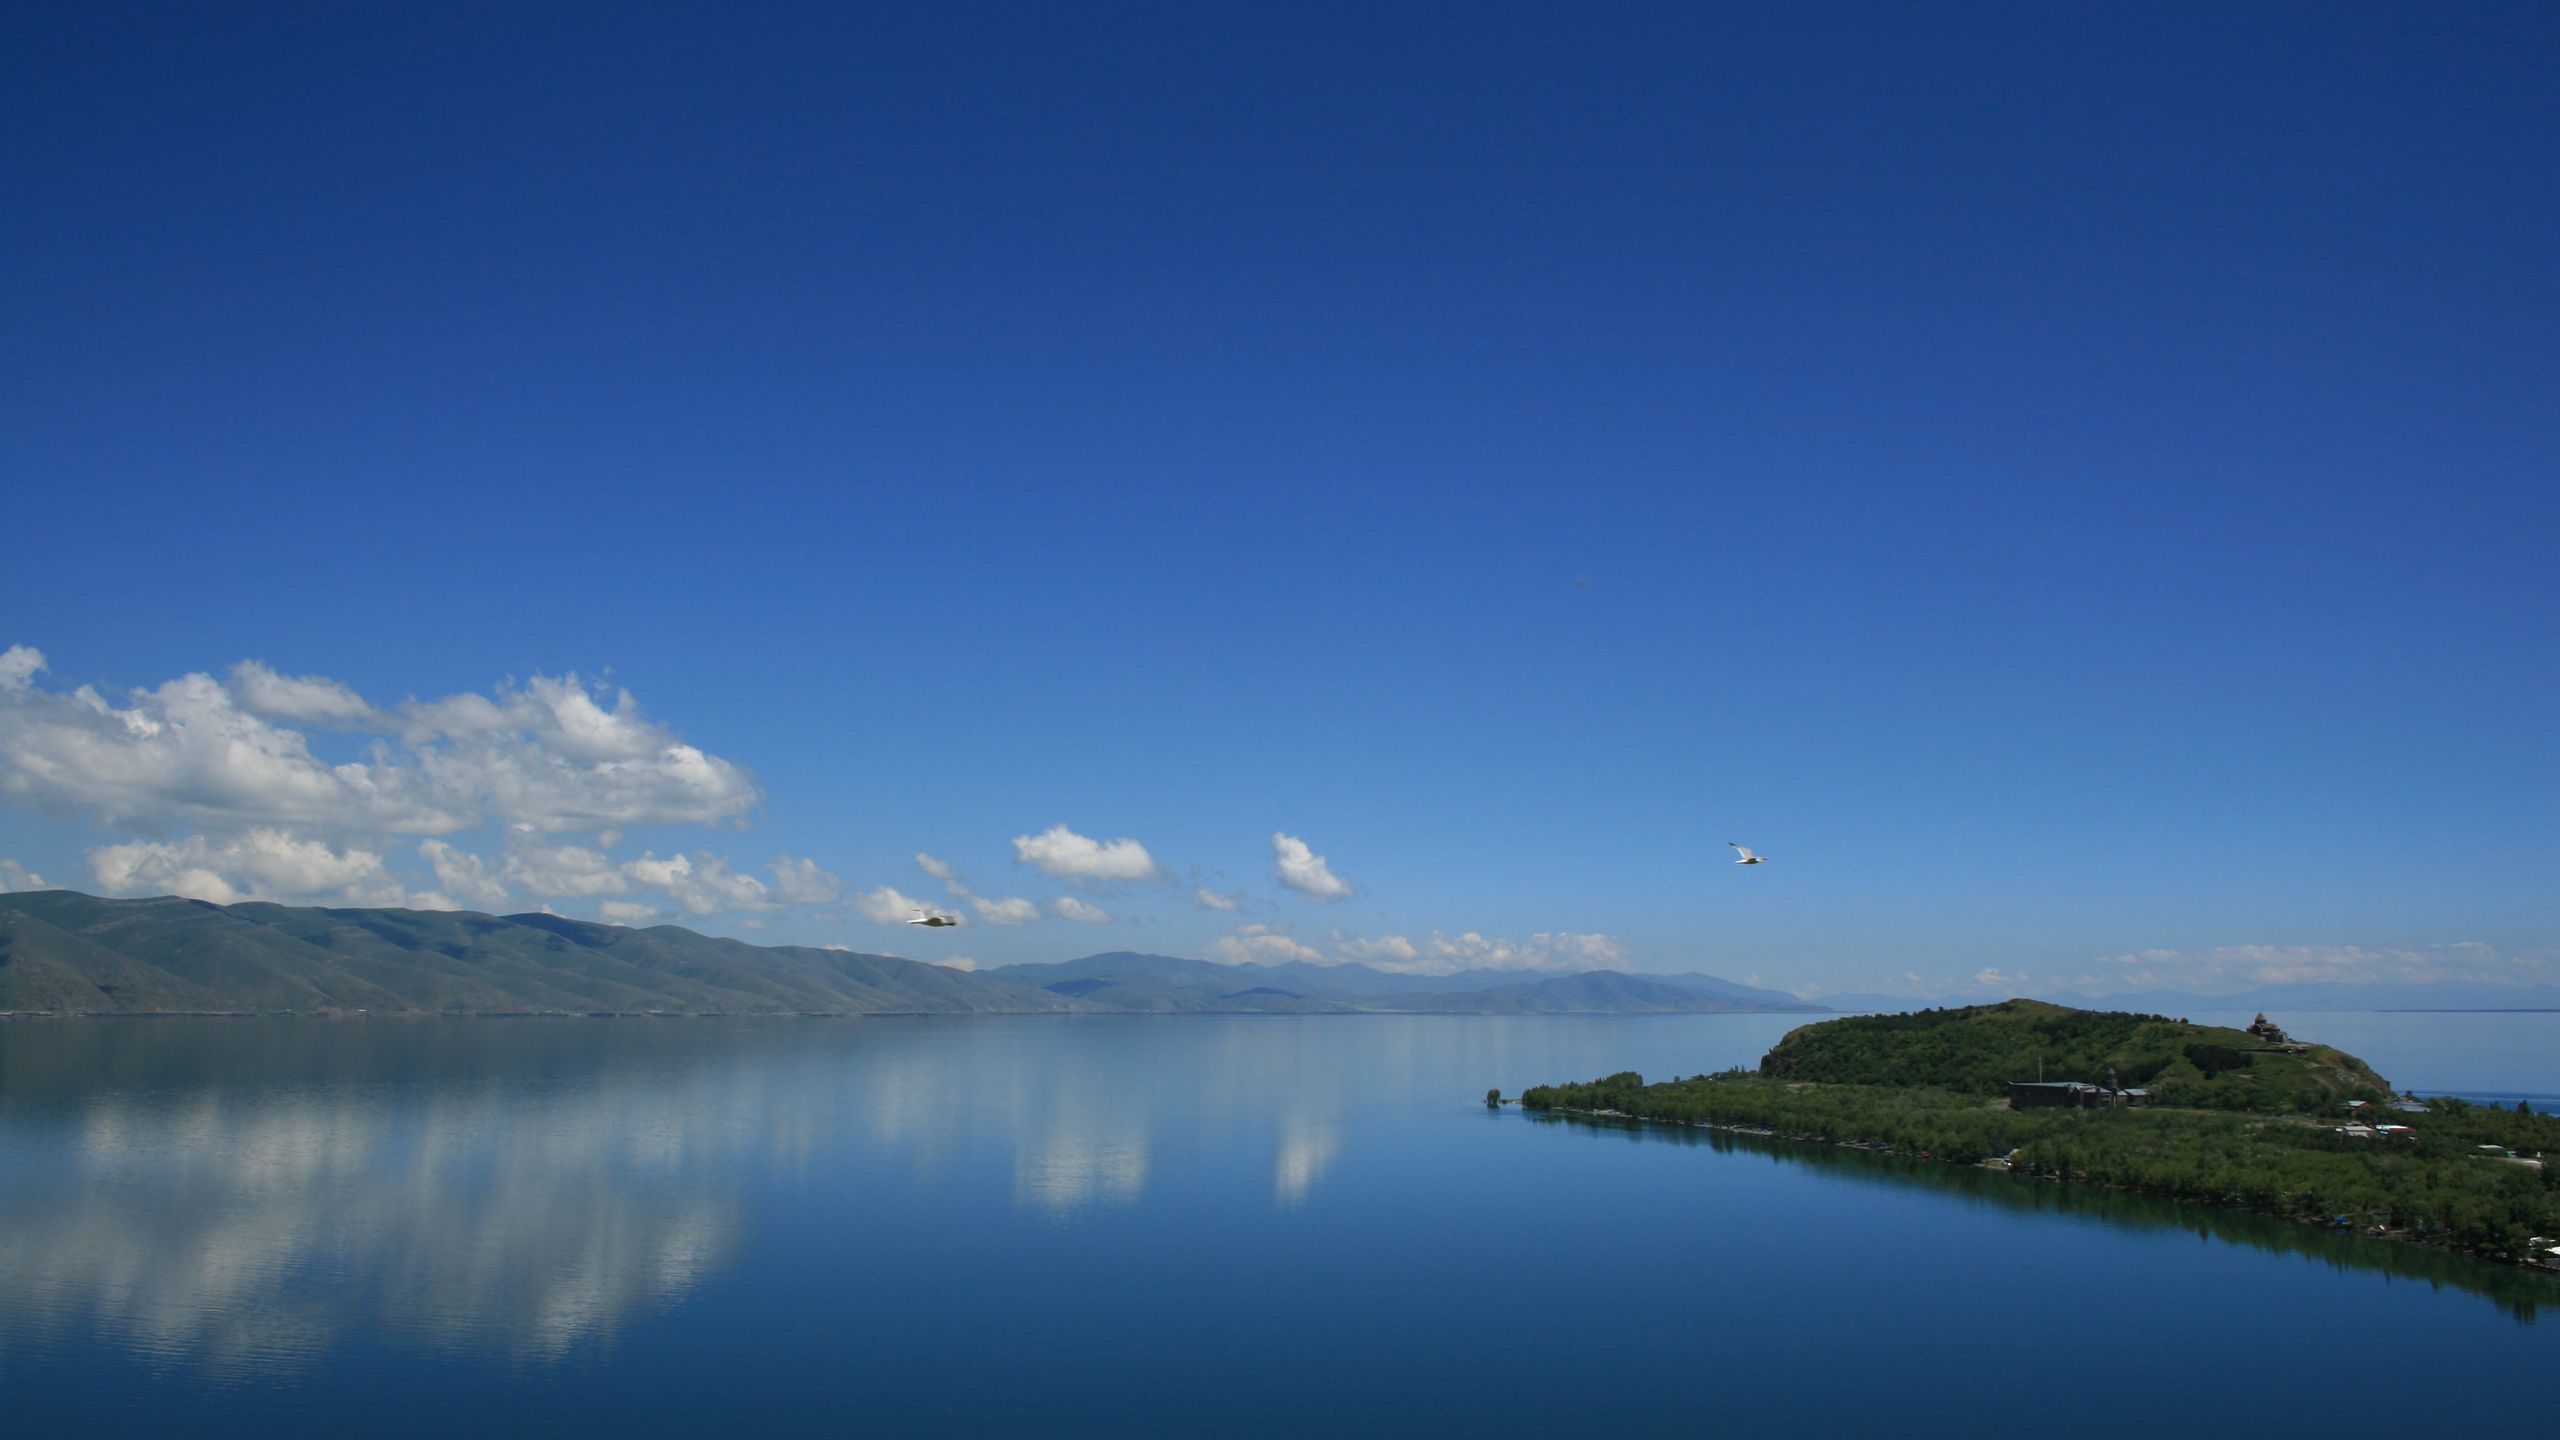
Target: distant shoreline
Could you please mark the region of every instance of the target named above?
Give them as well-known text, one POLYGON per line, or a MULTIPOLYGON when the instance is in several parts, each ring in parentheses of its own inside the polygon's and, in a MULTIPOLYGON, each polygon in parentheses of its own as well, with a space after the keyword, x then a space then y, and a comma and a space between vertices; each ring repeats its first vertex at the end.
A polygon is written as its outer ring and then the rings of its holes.
POLYGON ((57 1021, 195 1019, 357 1021, 461 1020, 482 1019, 606 1020, 944 1018, 1040 1017, 1066 1020, 1122 1018, 1178 1020, 1191 1018, 1350 1019, 1369 1017, 1418 1017, 1531 1020, 1557 1018, 1674 1019, 1725 1016, 1784 1016, 1833 1014, 1837 1012, 1762 1010, 1683 1010, 1679 1011, 1565 1010, 1506 1011, 1398 1009, 1394 1008, 1287 1011, 1246 1009, 1146 1010, 1073 1010, 687 1011, 451 1011, 389 1010, 357 1012, 266 1011, 0 1011, 0 1020, 57 1021))

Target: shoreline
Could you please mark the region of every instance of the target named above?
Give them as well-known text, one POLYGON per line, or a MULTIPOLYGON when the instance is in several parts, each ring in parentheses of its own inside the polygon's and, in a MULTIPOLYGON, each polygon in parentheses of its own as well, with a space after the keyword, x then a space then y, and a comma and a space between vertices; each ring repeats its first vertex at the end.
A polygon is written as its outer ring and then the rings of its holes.
MULTIPOLYGON (((2201 1209, 2252 1215, 2292 1224, 2308 1230, 2363 1240, 2392 1242, 2560 1280, 2560 1268, 2527 1259, 2511 1259, 2438 1243, 2410 1231, 2338 1226, 2245 1205, 2222 1204, 2145 1188, 2072 1179, 2065 1175, 2029 1174, 2026 1179, 2079 1188, 2137 1195, 2201 1209)), ((1763 1127, 1700 1121, 1663 1119, 1610 1110, 1589 1110, 1565 1106, 1530 1107, 1516 1097, 1500 1103, 1519 1106, 1525 1114, 1550 1114, 1585 1120, 1708 1130, 1757 1138, 1857 1151, 1950 1166, 2017 1175, 2015 1168, 2003 1157, 1968 1163, 1900 1148, 1884 1142, 1833 1139, 1763 1127)))

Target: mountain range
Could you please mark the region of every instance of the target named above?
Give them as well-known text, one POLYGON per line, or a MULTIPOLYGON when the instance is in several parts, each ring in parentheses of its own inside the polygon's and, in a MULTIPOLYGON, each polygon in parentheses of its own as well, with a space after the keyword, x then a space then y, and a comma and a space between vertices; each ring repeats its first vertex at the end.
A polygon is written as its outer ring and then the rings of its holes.
POLYGON ((756 946, 667 925, 630 929, 539 913, 496 916, 473 912, 291 907, 261 902, 221 905, 183 898, 111 899, 54 890, 0 894, 0 1012, 60 1014, 805 1014, 1382 1012, 1471 1014, 1825 1012, 1827 1007, 1706 975, 1633 975, 1604 970, 1524 979, 1518 972, 1480 970, 1439 977, 1406 976, 1361 965, 1233 965, 1124 951, 973 973, 890 956, 796 946, 756 946))

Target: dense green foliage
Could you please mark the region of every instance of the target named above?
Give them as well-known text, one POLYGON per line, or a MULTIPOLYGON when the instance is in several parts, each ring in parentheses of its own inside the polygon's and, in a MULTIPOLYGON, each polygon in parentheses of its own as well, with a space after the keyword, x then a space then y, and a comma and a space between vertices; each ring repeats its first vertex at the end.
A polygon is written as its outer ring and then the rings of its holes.
POLYGON ((1521 1097, 1526 1108, 1608 1112, 1669 1123, 1725 1126, 1967 1163, 2007 1158, 2017 1174, 2105 1185, 2358 1229, 2378 1229, 2501 1258, 2519 1256, 2530 1237, 2560 1235, 2560 1167, 2538 1169, 2482 1154, 2483 1144, 2560 1159, 2560 1119, 2440 1100, 2411 1120, 2413 1139, 2351 1139, 2336 1132, 2343 1119, 2153 1109, 2012 1111, 2001 1101, 1934 1088, 1786 1082, 1734 1071, 1653 1085, 1628 1072, 1583 1084, 1533 1087, 1521 1097))
POLYGON ((2388 1083, 2357 1059, 2325 1046, 2280 1050, 2241 1030, 2197 1025, 2156 1015, 2081 1010, 2030 1000, 2012 1000, 2001 1004, 1842 1018, 1791 1031, 1764 1059, 1760 1071, 1769 1077, 1840 1084, 1925 1086, 1985 1096, 2005 1094, 2010 1082, 2039 1079, 2105 1083, 2111 1067, 2119 1084, 2150 1088, 2162 1103, 2191 1107, 2285 1113, 2319 1109, 2346 1098, 2382 1098, 2388 1083))

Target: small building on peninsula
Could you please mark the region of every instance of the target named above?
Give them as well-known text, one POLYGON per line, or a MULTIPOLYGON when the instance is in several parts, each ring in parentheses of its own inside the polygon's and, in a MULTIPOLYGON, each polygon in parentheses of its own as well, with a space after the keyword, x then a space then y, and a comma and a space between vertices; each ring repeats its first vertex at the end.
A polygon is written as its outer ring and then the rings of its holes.
POLYGON ((2151 1097, 2146 1089, 2113 1087, 2078 1081, 2012 1081, 2009 1086, 2009 1107, 2013 1110, 2054 1107, 2094 1109, 2149 1105, 2151 1097))

